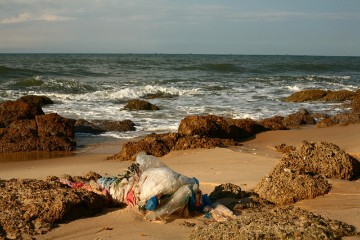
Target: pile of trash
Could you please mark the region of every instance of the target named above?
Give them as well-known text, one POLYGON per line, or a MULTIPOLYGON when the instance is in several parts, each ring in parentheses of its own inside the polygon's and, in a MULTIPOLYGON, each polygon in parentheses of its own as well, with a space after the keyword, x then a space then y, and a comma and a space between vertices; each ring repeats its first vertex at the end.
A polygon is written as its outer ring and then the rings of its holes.
POLYGON ((233 212, 223 205, 218 203, 212 203, 208 195, 202 193, 198 179, 180 174, 174 171, 154 156, 142 152, 136 156, 136 161, 132 164, 122 173, 115 177, 101 177, 96 180, 91 180, 88 182, 73 182, 66 179, 60 179, 61 182, 73 188, 81 188, 101 194, 105 196, 111 206, 121 206, 126 205, 132 207, 137 207, 144 214, 144 220, 166 222, 167 218, 174 213, 178 213, 185 217, 190 216, 190 213, 204 213, 206 217, 218 222, 221 222, 236 218, 233 212))

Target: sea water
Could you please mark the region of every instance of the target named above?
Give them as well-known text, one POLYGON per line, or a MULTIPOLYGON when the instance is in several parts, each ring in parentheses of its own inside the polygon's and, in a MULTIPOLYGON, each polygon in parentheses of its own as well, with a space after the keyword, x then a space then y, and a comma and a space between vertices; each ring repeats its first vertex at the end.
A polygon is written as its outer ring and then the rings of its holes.
POLYGON ((96 137, 86 134, 78 134, 77 138, 90 137, 94 140, 104 138, 130 138, 145 135, 154 132, 159 133, 176 131, 181 120, 188 115, 207 115, 211 114, 233 118, 250 118, 256 120, 278 115, 283 116, 293 113, 302 108, 317 112, 323 112, 331 115, 347 110, 338 102, 285 103, 282 99, 295 92, 306 89, 345 90, 357 90, 360 86, 360 57, 287 56, 227 55, 203 55, 131 54, 0 54, 0 101, 13 100, 25 95, 45 95, 52 99, 55 104, 42 107, 45 113, 55 112, 65 117, 77 119, 82 118, 90 121, 95 119, 114 120, 131 119, 136 125, 136 131, 123 133, 109 132, 96 137), (157 98, 146 100, 160 107, 160 111, 131 111, 123 109, 128 100, 144 98, 150 94, 158 94, 157 98))

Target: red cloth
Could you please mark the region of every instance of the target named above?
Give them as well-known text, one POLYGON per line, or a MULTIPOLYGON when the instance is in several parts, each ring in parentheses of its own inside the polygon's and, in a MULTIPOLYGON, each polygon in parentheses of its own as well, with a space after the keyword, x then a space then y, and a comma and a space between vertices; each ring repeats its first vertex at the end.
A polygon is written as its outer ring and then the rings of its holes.
POLYGON ((134 192, 134 190, 132 190, 128 192, 126 197, 126 201, 127 205, 131 205, 129 206, 134 207, 136 204, 136 200, 134 192))

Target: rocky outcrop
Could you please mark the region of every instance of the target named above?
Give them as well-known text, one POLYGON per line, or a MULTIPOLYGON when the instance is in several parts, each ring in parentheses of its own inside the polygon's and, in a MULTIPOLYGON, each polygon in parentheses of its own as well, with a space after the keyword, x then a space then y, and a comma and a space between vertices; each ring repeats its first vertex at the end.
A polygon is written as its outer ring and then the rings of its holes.
POLYGON ((31 95, 28 95, 21 97, 17 100, 20 101, 22 101, 28 103, 28 104, 37 106, 41 107, 45 105, 52 104, 53 104, 53 102, 50 98, 46 96, 31 95))
MULTIPOLYGON (((27 102, 19 99, 20 100, 0 103, 0 152, 38 151, 66 151, 73 150, 76 145, 75 135, 73 129, 74 121, 63 117, 55 113, 47 114, 45 115, 40 106, 41 104, 36 100, 27 102)), ((30 98, 34 100, 39 98, 30 98)))
POLYGON ((134 131, 136 130, 134 122, 130 120, 117 121, 107 120, 97 120, 87 121, 83 119, 77 119, 75 123, 74 128, 75 132, 85 133, 98 134, 105 133, 103 132, 110 131, 116 131, 121 132, 130 131, 134 131))
POLYGON ((247 138, 256 134, 262 132, 270 130, 266 128, 260 123, 251 119, 227 119, 227 122, 229 126, 230 130, 230 137, 233 139, 242 139, 247 138))
POLYGON ((288 128, 283 125, 284 117, 280 116, 275 116, 273 117, 260 120, 260 123, 265 129, 270 130, 287 130, 288 128))
POLYGON ((172 148, 177 140, 179 136, 175 133, 169 133, 167 134, 151 134, 147 136, 143 139, 139 141, 135 142, 128 142, 123 145, 119 153, 109 158, 110 159, 119 159, 122 161, 134 161, 137 154, 143 151, 150 155, 157 156, 155 157, 160 157, 169 153, 172 148))
POLYGON ((352 100, 351 106, 352 110, 352 112, 356 114, 360 114, 360 90, 358 90, 357 93, 352 100))
POLYGON ((228 119, 218 116, 212 115, 207 116, 188 116, 181 120, 178 130, 179 135, 184 136, 198 136, 212 138, 232 139, 237 140, 246 138, 260 132, 266 131, 267 130, 262 124, 251 119, 228 119))
POLYGON ((82 217, 91 216, 99 212, 106 206, 106 202, 103 196, 90 191, 79 189, 72 189, 67 186, 62 184, 58 181, 54 181, 50 177, 47 181, 31 179, 22 179, 0 180, 0 239, 33 239, 29 236, 43 234, 54 228, 57 224, 82 217))
POLYGON ((284 99, 285 102, 297 102, 318 101, 325 101, 342 102, 348 100, 352 100, 352 99, 356 94, 355 92, 346 90, 334 91, 329 91, 317 89, 312 89, 308 90, 305 90, 297 92, 284 99))
POLYGON ((275 204, 281 205, 294 203, 301 200, 306 199, 311 199, 320 196, 324 195, 330 191, 331 187, 324 177, 317 175, 313 175, 309 173, 293 169, 286 168, 283 164, 280 163, 265 177, 257 185, 254 190, 260 197, 269 201, 275 204))
POLYGON ((36 115, 43 115, 44 113, 39 105, 32 105, 22 101, 16 100, 18 101, 8 101, 1 103, 0 104, 0 127, 4 128, 5 127, 9 125, 11 123, 17 120, 26 120, 34 119, 36 115))
POLYGON ((196 240, 221 239, 231 240, 242 239, 263 239, 267 240, 294 239, 341 239, 345 236, 351 236, 356 235, 356 229, 352 226, 340 221, 328 219, 301 209, 290 206, 286 207, 262 208, 258 211, 249 213, 245 210, 234 220, 218 223, 212 223, 197 227, 190 234, 189 239, 196 240))
POLYGON ((264 177, 255 188, 255 192, 259 194, 260 197, 277 204, 289 204, 303 199, 314 198, 318 196, 326 194, 330 190, 330 186, 324 177, 331 178, 336 178, 350 180, 359 177, 360 171, 360 162, 343 151, 337 146, 333 144, 324 142, 311 143, 304 141, 293 150, 290 149, 285 153, 277 166, 265 177, 264 177))
POLYGON ((314 118, 311 115, 306 109, 300 109, 299 111, 293 114, 291 114, 284 118, 283 122, 281 123, 287 128, 294 128, 298 127, 302 125, 308 125, 306 124, 312 125, 316 123, 314 118))
POLYGON ((74 121, 70 119, 64 118, 59 115, 55 113, 51 113, 44 115, 36 116, 35 120, 36 120, 37 125, 38 145, 37 150, 44 151, 67 151, 74 150, 76 143, 75 136, 73 128, 74 124, 74 121))
POLYGON ((355 123, 360 123, 360 90, 354 92, 346 90, 335 91, 315 90, 305 90, 303 91, 297 92, 288 97, 284 99, 284 101, 291 102, 318 101, 325 101, 340 102, 351 101, 350 108, 351 106, 351 111, 342 113, 332 116, 328 116, 325 114, 303 114, 299 112, 288 116, 285 118, 283 123, 286 127, 293 128, 300 125, 307 124, 315 124, 316 121, 318 121, 315 126, 321 128, 335 126, 344 126, 355 123))
POLYGON ((335 144, 324 142, 317 142, 313 143, 306 141, 304 141, 296 147, 295 151, 291 151, 287 154, 283 156, 282 160, 284 163, 284 168, 294 169, 315 174, 320 174, 325 176, 328 178, 333 178, 351 180, 359 176, 360 176, 360 162, 342 150, 335 144))
POLYGON ((150 93, 143 96, 141 97, 144 99, 149 99, 164 98, 168 99, 172 98, 176 97, 175 96, 169 93, 162 92, 158 92, 156 93, 150 93))
POLYGON ((131 110, 159 110, 159 108, 155 105, 150 103, 150 102, 138 99, 134 99, 136 100, 131 100, 127 102, 127 103, 124 107, 124 109, 131 110))
POLYGON ((201 137, 218 138, 230 138, 230 126, 223 117, 212 115, 209 116, 188 116, 181 120, 178 130, 178 134, 181 136, 193 136, 197 135, 201 137))
POLYGON ((346 126, 350 124, 360 123, 360 111, 359 113, 353 112, 349 112, 351 113, 342 113, 332 116, 325 118, 320 121, 316 124, 316 127, 321 128, 329 127, 334 126, 346 126))
POLYGON ((156 134, 151 134, 139 141, 125 143, 119 153, 109 158, 112 159, 119 159, 123 161, 134 160, 137 153, 144 151, 149 154, 159 157, 164 155, 173 150, 183 150, 199 148, 213 148, 219 146, 234 146, 239 145, 238 140, 254 134, 266 129, 260 124, 250 119, 239 119, 235 120, 231 119, 226 119, 222 117, 210 115, 211 116, 188 116, 181 121, 179 126, 178 133, 156 134))
POLYGON ((109 120, 93 120, 92 123, 94 123, 96 126, 105 131, 116 131, 121 132, 130 131, 134 131, 136 130, 134 121, 128 120, 117 121, 109 120))
POLYGON ((252 136, 258 133, 271 130, 288 129, 286 126, 296 127, 302 124, 314 123, 315 121, 306 110, 300 110, 299 112, 287 118, 277 116, 273 118, 266 119, 262 121, 255 121, 251 119, 231 119, 213 115, 205 116, 188 116, 181 120, 177 133, 159 134, 152 134, 137 142, 131 142, 124 144, 120 152, 109 158, 124 160, 133 160, 138 152, 144 151, 152 155, 159 157, 164 155, 173 150, 183 150, 199 148, 213 148, 219 146, 234 146, 239 145, 239 141, 252 136), (173 139, 165 145, 163 139, 165 137, 173 139))

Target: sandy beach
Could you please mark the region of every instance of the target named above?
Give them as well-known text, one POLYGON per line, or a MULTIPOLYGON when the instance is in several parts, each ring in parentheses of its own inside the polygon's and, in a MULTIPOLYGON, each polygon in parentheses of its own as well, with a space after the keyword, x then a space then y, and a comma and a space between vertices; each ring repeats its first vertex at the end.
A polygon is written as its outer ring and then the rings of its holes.
MULTIPOLYGON (((232 183, 238 185, 244 190, 250 190, 276 165, 281 158, 281 154, 275 150, 275 146, 282 143, 295 146, 304 140, 313 141, 324 141, 333 143, 354 157, 360 160, 360 123, 345 127, 317 128, 306 128, 299 130, 273 131, 257 134, 255 138, 245 141, 242 146, 234 148, 199 149, 184 151, 173 151, 160 159, 174 170, 187 176, 195 176, 200 182, 200 187, 205 194, 213 191, 215 186, 225 183, 232 183)), ((137 210, 128 207, 123 209, 110 208, 94 217, 80 219, 63 224, 44 235, 36 237, 40 239, 172 239, 187 239, 194 228, 188 223, 194 223, 196 227, 203 225, 206 220, 202 215, 192 218, 173 218, 165 224, 159 224, 145 221, 137 210)), ((3 156, 0 162, 0 179, 23 178, 45 179, 49 175, 59 176, 63 174, 76 175, 83 175, 90 171, 96 172, 102 175, 116 175, 123 169, 127 168, 132 162, 122 162, 111 160, 105 158, 120 151, 121 142, 93 145, 76 151, 75 154, 48 159, 46 156, 36 160, 8 161, 3 156)), ((339 220, 356 227, 359 232, 360 226, 360 180, 350 181, 329 179, 332 188, 329 193, 324 196, 298 202, 294 205, 329 218, 339 220)), ((348 239, 356 239, 355 236, 348 239)))

